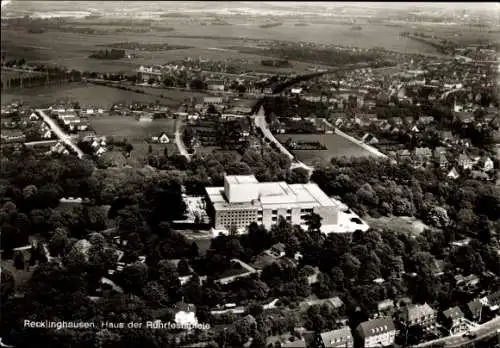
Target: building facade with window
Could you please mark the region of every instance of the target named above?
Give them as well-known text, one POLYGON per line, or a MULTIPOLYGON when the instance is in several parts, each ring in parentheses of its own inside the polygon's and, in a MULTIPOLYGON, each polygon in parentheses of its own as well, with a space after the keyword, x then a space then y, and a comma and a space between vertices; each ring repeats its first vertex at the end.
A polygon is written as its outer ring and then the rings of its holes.
POLYGON ((234 228, 239 230, 244 229, 254 221, 268 228, 277 223, 280 215, 293 225, 304 225, 306 217, 312 213, 316 213, 322 217, 322 224, 329 225, 337 224, 340 206, 338 202, 330 198, 315 184, 296 184, 290 185, 285 182, 269 182, 261 183, 252 175, 244 176, 224 176, 224 187, 206 187, 209 216, 211 214, 213 227, 218 230, 227 230, 234 228))

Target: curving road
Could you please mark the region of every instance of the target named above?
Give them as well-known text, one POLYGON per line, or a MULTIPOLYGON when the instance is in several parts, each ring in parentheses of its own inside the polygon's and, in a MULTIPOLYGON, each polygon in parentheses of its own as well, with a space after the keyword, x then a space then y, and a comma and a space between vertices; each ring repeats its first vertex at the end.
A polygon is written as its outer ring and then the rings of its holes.
POLYGON ((482 324, 475 328, 469 331, 477 336, 473 339, 463 336, 463 333, 427 342, 414 346, 412 348, 430 348, 434 347, 455 348, 463 347, 495 336, 495 335, 499 335, 497 331, 500 327, 500 316, 497 317, 487 322, 482 324))
POLYGON ((175 124, 175 142, 178 149, 181 155, 183 156, 189 161, 191 160, 191 156, 186 149, 183 142, 181 138, 180 127, 181 122, 180 122, 179 118, 180 116, 177 117, 175 124))
POLYGON ((78 158, 82 159, 84 157, 84 153, 74 144, 72 138, 64 132, 54 120, 46 114, 45 114, 44 110, 40 109, 36 109, 36 113, 44 120, 44 122, 48 124, 51 129, 63 143, 73 150, 77 154, 78 158))

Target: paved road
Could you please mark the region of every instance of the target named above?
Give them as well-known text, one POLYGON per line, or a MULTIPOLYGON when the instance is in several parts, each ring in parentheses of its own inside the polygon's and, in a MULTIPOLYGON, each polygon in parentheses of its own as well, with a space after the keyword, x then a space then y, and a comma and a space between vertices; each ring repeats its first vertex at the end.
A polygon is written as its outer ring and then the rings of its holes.
POLYGON ((463 333, 428 342, 415 346, 413 348, 435 347, 456 348, 463 347, 476 342, 498 335, 497 331, 500 327, 500 315, 495 318, 487 322, 482 324, 475 328, 470 330, 470 332, 476 334, 476 338, 472 339, 466 338, 468 337, 463 337, 463 333))
POLYGON ((41 109, 36 109, 36 111, 50 127, 51 129, 57 136, 60 140, 74 151, 80 159, 84 157, 84 153, 74 144, 72 138, 65 133, 54 120, 50 117, 41 109))
POLYGON ((277 140, 269 129, 263 113, 263 108, 262 106, 257 114, 253 116, 256 127, 260 128, 264 135, 264 137, 268 139, 276 145, 280 151, 288 157, 292 162, 291 169, 302 168, 306 169, 309 173, 310 176, 314 170, 314 168, 303 163, 303 162, 296 160, 293 154, 292 154, 277 140))
POLYGON ((242 268, 246 269, 249 272, 256 272, 257 270, 251 266, 242 261, 238 259, 233 259, 230 261, 240 264, 242 268))
POLYGON ((54 144, 58 142, 58 140, 46 140, 44 141, 37 141, 27 142, 23 144, 26 146, 30 146, 43 145, 47 145, 54 144))
POLYGON ((276 145, 281 152, 287 156, 292 160, 294 159, 294 156, 277 140, 269 129, 266 120, 265 121, 264 109, 265 108, 261 107, 256 115, 254 115, 254 120, 256 127, 260 128, 264 135, 264 137, 268 139, 276 145))
POLYGON ((180 127, 181 122, 179 118, 177 118, 175 124, 176 122, 175 137, 175 142, 178 149, 181 155, 183 156, 189 161, 191 160, 191 156, 186 149, 183 142, 181 138, 180 127))

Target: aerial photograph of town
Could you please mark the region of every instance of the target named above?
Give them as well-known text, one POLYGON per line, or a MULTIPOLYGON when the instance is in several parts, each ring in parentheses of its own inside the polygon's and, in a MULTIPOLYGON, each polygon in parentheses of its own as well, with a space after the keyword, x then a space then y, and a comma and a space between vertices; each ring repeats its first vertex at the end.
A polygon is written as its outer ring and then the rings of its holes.
POLYGON ((500 4, 496 2, 435 2, 44 1, 1 0, 0 229, 0 348, 407 348, 500 348, 500 4))

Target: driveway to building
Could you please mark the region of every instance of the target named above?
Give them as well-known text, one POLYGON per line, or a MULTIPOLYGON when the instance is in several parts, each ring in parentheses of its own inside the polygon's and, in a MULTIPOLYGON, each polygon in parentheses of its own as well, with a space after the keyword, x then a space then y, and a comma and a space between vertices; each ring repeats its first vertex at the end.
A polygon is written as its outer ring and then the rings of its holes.
POLYGON ((500 316, 497 317, 487 322, 482 324, 475 328, 469 331, 477 336, 472 339, 463 336, 463 333, 423 343, 419 345, 413 346, 415 348, 434 347, 457 348, 466 346, 473 343, 478 342, 491 337, 494 337, 494 335, 500 335, 496 332, 500 327, 500 316))
POLYGON ((181 122, 179 119, 180 115, 176 120, 175 125, 175 142, 178 149, 181 155, 183 156, 189 161, 191 160, 191 156, 186 149, 183 142, 181 138, 180 130, 180 126, 181 122))
POLYGON ((255 126, 261 130, 265 138, 272 142, 277 146, 281 153, 285 154, 292 162, 291 169, 298 168, 303 168, 308 171, 310 176, 314 170, 314 168, 307 165, 302 162, 295 159, 293 154, 292 154, 277 140, 269 129, 265 118, 264 113, 263 107, 261 107, 258 113, 253 116, 254 120, 255 126))
POLYGON ((65 133, 54 120, 50 117, 41 109, 36 109, 36 111, 44 121, 44 122, 48 124, 51 129, 61 141, 73 150, 77 155, 80 159, 84 157, 84 153, 74 144, 72 138, 65 133))

